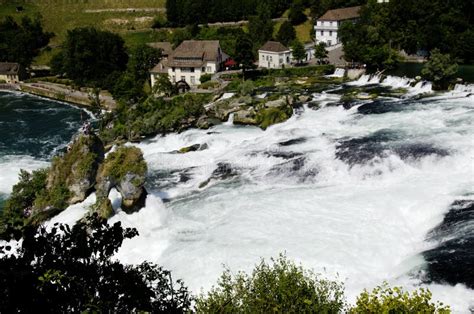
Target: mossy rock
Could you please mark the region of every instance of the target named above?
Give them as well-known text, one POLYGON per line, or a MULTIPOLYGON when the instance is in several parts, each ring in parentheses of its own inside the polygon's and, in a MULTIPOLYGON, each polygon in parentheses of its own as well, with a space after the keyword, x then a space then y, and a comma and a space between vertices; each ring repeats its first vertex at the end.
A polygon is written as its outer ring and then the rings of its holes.
MULTIPOLYGON (((96 194, 99 199, 107 199, 111 189, 115 187, 122 196, 122 209, 128 213, 136 211, 144 206, 147 193, 144 187, 147 170, 147 166, 140 148, 128 146, 121 146, 115 151, 110 153, 101 165, 97 175, 96 194)), ((98 209, 106 212, 103 206, 99 204, 98 209)))
POLYGON ((256 115, 256 120, 258 125, 264 130, 270 126, 279 123, 281 123, 287 120, 291 117, 293 113, 293 109, 288 105, 282 105, 284 106, 266 108, 259 110, 256 115))
MULTIPOLYGON (((55 157, 52 162, 47 181, 47 191, 51 192, 59 190, 59 187, 67 188, 69 192, 67 196, 67 203, 72 204, 83 201, 89 195, 95 184, 95 179, 99 165, 102 161, 104 157, 104 147, 102 141, 94 133, 89 134, 82 134, 77 137, 69 147, 68 151, 62 156, 55 157)), ((51 197, 46 197, 40 201, 47 203, 51 197)), ((41 204, 40 208, 47 204, 41 204)), ((68 193, 62 193, 65 195, 68 193)))
POLYGON ((110 198, 102 197, 101 198, 97 198, 97 199, 96 203, 92 206, 92 210, 97 213, 98 213, 100 217, 108 219, 109 218, 113 216, 114 212, 111 202, 109 199, 110 198))

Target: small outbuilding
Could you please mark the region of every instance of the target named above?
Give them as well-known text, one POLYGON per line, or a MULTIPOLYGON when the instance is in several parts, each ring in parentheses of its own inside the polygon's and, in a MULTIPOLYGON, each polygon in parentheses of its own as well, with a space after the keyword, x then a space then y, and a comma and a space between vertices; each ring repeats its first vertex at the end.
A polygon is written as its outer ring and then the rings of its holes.
POLYGON ((10 84, 15 84, 25 79, 26 75, 26 73, 24 69, 19 63, 1 62, 0 63, 0 82, 10 84))

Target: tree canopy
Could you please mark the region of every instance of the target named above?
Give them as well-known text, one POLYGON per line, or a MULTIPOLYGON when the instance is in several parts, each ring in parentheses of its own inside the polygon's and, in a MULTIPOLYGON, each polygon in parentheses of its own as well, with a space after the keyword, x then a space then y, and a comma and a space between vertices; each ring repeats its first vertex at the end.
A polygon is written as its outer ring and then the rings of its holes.
POLYGON ((292 54, 293 58, 298 62, 296 63, 301 63, 306 57, 306 51, 304 46, 300 41, 296 40, 292 43, 291 47, 292 49, 292 54))
POLYGON ((136 229, 122 228, 120 223, 109 225, 95 214, 79 222, 71 228, 67 225, 55 225, 49 230, 44 227, 26 227, 23 232, 13 231, 10 239, 23 240, 17 250, 8 245, 0 247, 0 288, 2 295, 0 302, 0 312, 10 313, 21 312, 66 313, 75 312, 112 312, 116 313, 145 312, 185 312, 190 309, 191 301, 187 288, 179 281, 174 283, 169 272, 155 265, 146 262, 136 266, 123 265, 112 257, 121 246, 124 240, 138 236, 136 229))
POLYGON ((296 32, 294 26, 288 21, 284 21, 281 25, 276 36, 276 39, 284 45, 286 46, 290 45, 290 43, 296 39, 296 32))
POLYGON ((410 54, 422 52, 426 53, 436 48, 442 53, 449 53, 452 57, 460 60, 465 63, 471 63, 474 58, 474 18, 472 14, 474 10, 474 1, 464 1, 422 0, 417 1, 403 0, 380 4, 374 0, 370 0, 367 5, 362 8, 360 19, 355 26, 351 21, 343 24, 339 33, 340 38, 344 46, 346 60, 365 63, 370 67, 376 68, 391 67, 398 61, 396 50, 403 50, 410 54))
POLYGON ((44 31, 41 23, 41 19, 38 15, 35 19, 24 16, 19 24, 10 16, 8 16, 1 20, 0 21, 0 62, 17 62, 25 66, 29 66, 35 57, 39 55, 41 49, 48 45, 49 41, 55 35, 52 33, 44 31))
POLYGON ((65 74, 79 85, 86 85, 84 84, 102 86, 108 77, 115 72, 121 72, 125 70, 128 62, 128 56, 126 52, 123 39, 118 35, 107 31, 103 31, 90 27, 78 28, 68 31, 67 37, 63 45, 62 51, 53 58, 52 65, 52 70, 58 74, 65 74))
POLYGON ((434 49, 431 53, 430 59, 424 66, 422 70, 422 76, 426 79, 432 81, 434 89, 447 89, 449 85, 455 78, 458 68, 457 63, 453 60, 449 54, 442 54, 439 49, 434 49))
POLYGON ((270 16, 277 17, 281 15, 289 6, 291 2, 290 0, 264 0, 256 2, 253 0, 166 0, 166 6, 168 23, 172 26, 180 26, 199 23, 202 24, 217 22, 224 22, 246 20, 250 16, 256 14, 257 7, 256 3, 266 5, 270 16))

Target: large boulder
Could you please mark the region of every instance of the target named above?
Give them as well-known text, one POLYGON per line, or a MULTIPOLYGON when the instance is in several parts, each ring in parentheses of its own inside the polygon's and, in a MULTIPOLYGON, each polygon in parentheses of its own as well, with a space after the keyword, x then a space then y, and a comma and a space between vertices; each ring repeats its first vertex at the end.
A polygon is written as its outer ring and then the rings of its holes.
MULTIPOLYGON (((97 174, 97 179, 96 189, 97 199, 103 201, 107 198, 112 188, 116 188, 122 197, 122 210, 128 213, 137 211, 145 205, 147 192, 144 186, 146 177, 147 165, 140 149, 136 147, 122 146, 115 151, 110 153, 101 165, 97 174)), ((106 204, 99 204, 98 208, 103 208, 107 209, 99 212, 100 214, 105 213, 111 214, 110 207, 106 204)))
POLYGON ((67 204, 73 204, 84 201, 93 189, 97 172, 99 165, 104 159, 104 145, 97 135, 91 133, 89 134, 79 134, 68 146, 67 152, 62 156, 55 157, 52 162, 51 168, 48 174, 47 183, 47 190, 52 191, 62 186, 69 190, 69 196, 67 200, 67 204))
POLYGON ((256 112, 254 108, 252 107, 248 107, 250 108, 240 110, 234 113, 233 122, 234 124, 241 125, 258 125, 256 118, 256 112))

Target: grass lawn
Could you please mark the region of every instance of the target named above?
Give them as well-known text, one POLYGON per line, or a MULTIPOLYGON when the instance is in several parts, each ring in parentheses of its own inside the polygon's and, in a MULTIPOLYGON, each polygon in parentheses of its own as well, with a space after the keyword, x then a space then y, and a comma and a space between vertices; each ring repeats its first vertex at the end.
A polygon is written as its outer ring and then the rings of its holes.
MULTIPOLYGON (((305 13, 308 17, 305 23, 295 26, 296 35, 298 40, 303 43, 309 42, 312 41, 310 34, 314 24, 310 16, 310 9, 305 9, 305 13)), ((283 22, 279 22, 275 24, 274 32, 274 36, 275 38, 282 23, 283 22)), ((289 10, 288 10, 283 13, 282 17, 288 17, 288 14, 289 10)))
MULTIPOLYGON (((33 16, 40 14, 43 18, 43 24, 46 30, 56 33, 50 44, 54 51, 46 51, 34 61, 39 64, 47 63, 58 46, 65 38, 67 31, 76 27, 87 26, 92 26, 124 34, 128 32, 134 32, 138 30, 149 30, 154 18, 159 15, 164 16, 165 0, 33 0, 0 0, 0 18, 10 15, 19 20, 24 16, 33 16), (16 12, 16 6, 21 6, 24 8, 23 12, 16 12)), ((133 34, 129 37, 135 38, 133 34)))

